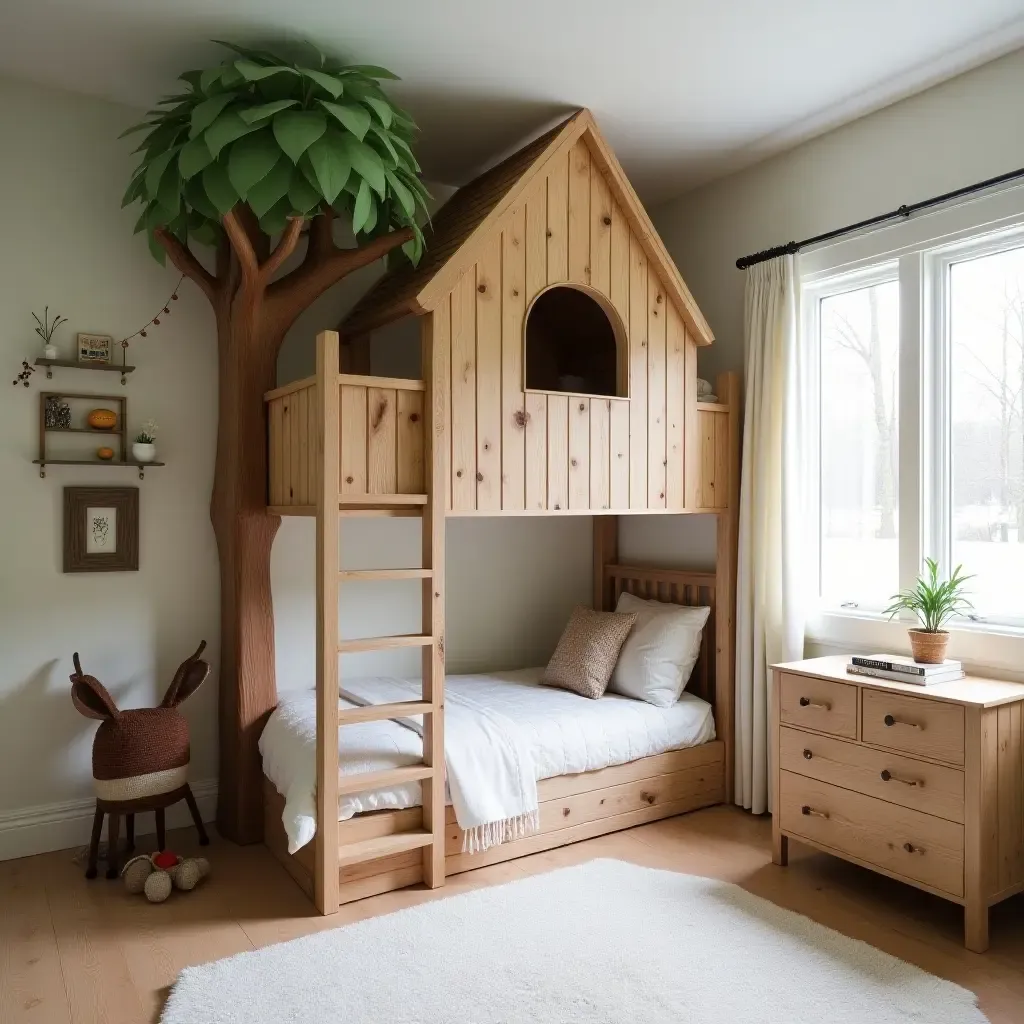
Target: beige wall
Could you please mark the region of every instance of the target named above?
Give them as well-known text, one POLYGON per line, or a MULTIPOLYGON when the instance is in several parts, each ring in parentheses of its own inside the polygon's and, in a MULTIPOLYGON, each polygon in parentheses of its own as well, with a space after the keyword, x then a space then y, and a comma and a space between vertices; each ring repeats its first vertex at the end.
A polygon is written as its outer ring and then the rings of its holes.
POLYGON ((653 219, 717 337, 716 344, 700 352, 699 372, 707 378, 724 369, 742 369, 743 273, 734 268, 736 258, 794 239, 798 240, 1024 166, 1024 115, 1020 97, 1024 94, 1024 49, 842 127, 765 162, 707 186, 652 211, 653 219))
MULTIPOLYGON (((69 357, 77 330, 124 337, 149 320, 167 299, 179 275, 154 263, 142 236, 131 237, 136 213, 119 207, 133 164, 132 143, 116 141, 118 133, 136 118, 127 108, 0 80, 0 186, 4 259, 0 271, 0 360, 5 376, 0 416, 0 858, 80 841, 91 815, 90 750, 95 723, 80 716, 70 701, 71 654, 80 651, 85 669, 104 681, 121 707, 157 704, 178 663, 206 637, 214 665, 218 658, 218 579, 215 547, 207 506, 213 471, 217 381, 212 316, 200 292, 186 283, 165 322, 131 346, 131 359, 139 367, 123 390, 116 375, 57 369, 51 382, 37 372, 29 389, 10 387, 21 361, 42 354, 30 314, 48 305, 70 319, 54 340, 69 357), (158 447, 166 466, 152 469, 141 483, 130 469, 52 467, 41 480, 36 466, 39 391, 59 390, 127 395, 130 427, 152 417, 159 423, 158 447), (62 488, 67 485, 131 485, 140 489, 140 572, 65 575, 62 571, 62 488)), ((193 733, 192 777, 210 811, 210 785, 216 773, 216 676, 185 707, 193 733)), ((84 450, 97 446, 100 439, 86 435, 63 438, 84 450)), ((153 827, 147 815, 139 828, 153 827)))

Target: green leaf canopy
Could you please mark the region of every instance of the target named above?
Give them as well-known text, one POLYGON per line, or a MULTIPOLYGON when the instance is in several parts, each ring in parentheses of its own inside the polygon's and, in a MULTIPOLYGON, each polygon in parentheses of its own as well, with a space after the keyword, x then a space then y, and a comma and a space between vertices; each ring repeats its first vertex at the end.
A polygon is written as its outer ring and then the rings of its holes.
POLYGON ((423 251, 422 223, 428 198, 413 151, 416 126, 408 114, 390 100, 380 83, 397 76, 374 65, 355 66, 317 55, 318 69, 298 64, 273 53, 222 43, 229 52, 221 65, 180 75, 187 90, 162 101, 125 135, 144 130, 140 161, 125 195, 125 204, 142 203, 137 229, 147 231, 151 250, 162 263, 163 252, 152 233, 162 227, 182 240, 214 245, 222 235, 221 218, 241 202, 247 204, 266 233, 280 232, 291 217, 312 217, 330 208, 351 225, 359 240, 411 227, 415 239, 402 248, 415 262, 423 251))

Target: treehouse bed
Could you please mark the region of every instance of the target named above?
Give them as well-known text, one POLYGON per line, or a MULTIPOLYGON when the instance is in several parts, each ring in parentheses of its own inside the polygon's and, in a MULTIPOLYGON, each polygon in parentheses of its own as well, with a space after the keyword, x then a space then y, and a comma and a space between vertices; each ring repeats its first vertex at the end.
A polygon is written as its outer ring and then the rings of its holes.
POLYGON ((387 273, 352 310, 338 332, 323 332, 317 339, 317 375, 268 392, 269 510, 275 514, 315 516, 317 544, 317 690, 283 700, 263 734, 264 841, 324 914, 344 902, 415 883, 440 886, 447 875, 729 800, 732 788, 734 604, 739 420, 738 380, 728 373, 717 380, 718 403, 697 402, 696 349, 713 341, 709 329, 590 114, 584 110, 456 193, 437 215, 423 261, 387 273), (685 694, 668 708, 612 694, 595 700, 536 685, 541 670, 450 678, 445 706, 444 621, 445 517, 473 515, 588 515, 594 517, 594 608, 613 611, 624 593, 671 605, 710 608, 685 694), (449 783, 455 731, 491 706, 526 735, 536 770, 536 813, 529 828, 482 843, 459 825, 455 787, 446 792, 444 731, 449 718, 449 783), (623 566, 618 557, 619 516, 696 513, 717 516, 717 559, 714 572, 623 566), (337 589, 379 579, 420 581, 423 597, 422 629, 418 634, 340 640, 337 589), (422 522, 422 564, 407 569, 339 570, 338 519, 367 516, 418 516, 422 522), (339 373, 340 367, 369 369, 365 356, 372 332, 407 315, 420 318, 422 380, 339 373), (421 679, 366 681, 340 677, 340 654, 411 647, 422 649, 421 679))

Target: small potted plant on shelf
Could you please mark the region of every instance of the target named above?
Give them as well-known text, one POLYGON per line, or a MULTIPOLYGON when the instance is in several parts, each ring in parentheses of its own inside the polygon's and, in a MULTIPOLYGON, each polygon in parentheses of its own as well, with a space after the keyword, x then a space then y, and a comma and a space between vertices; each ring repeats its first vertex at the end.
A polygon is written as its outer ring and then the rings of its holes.
POLYGON ((892 596, 892 603, 885 611, 891 620, 902 611, 912 612, 921 623, 920 628, 908 629, 914 660, 923 664, 942 664, 945 660, 949 634, 943 627, 953 616, 972 610, 973 606, 964 594, 964 584, 974 576, 962 576, 962 565, 958 565, 949 580, 940 581, 938 563, 934 559, 925 558, 926 573, 921 575, 913 588, 892 596))
POLYGON ((154 420, 150 419, 144 423, 134 439, 132 446, 132 454, 135 461, 139 463, 152 463, 156 457, 155 434, 158 428, 154 420))
POLYGON ((44 317, 40 318, 33 311, 32 315, 36 322, 35 332, 42 339, 44 346, 44 358, 52 360, 58 358, 58 350, 52 342, 53 335, 59 326, 67 322, 67 319, 55 314, 53 321, 49 321, 48 306, 44 308, 44 317))

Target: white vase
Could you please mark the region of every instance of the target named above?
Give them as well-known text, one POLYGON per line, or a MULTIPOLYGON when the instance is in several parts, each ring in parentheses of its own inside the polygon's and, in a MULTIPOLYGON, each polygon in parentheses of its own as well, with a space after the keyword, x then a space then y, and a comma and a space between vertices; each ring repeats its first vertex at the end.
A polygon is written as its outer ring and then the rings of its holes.
POLYGON ((54 360, 58 358, 58 351, 55 345, 50 344, 45 346, 44 351, 44 357, 50 360, 54 360))
POLYGON ((132 447, 132 454, 135 461, 139 463, 150 463, 154 461, 156 457, 156 447, 154 443, 147 443, 133 442, 132 447))

